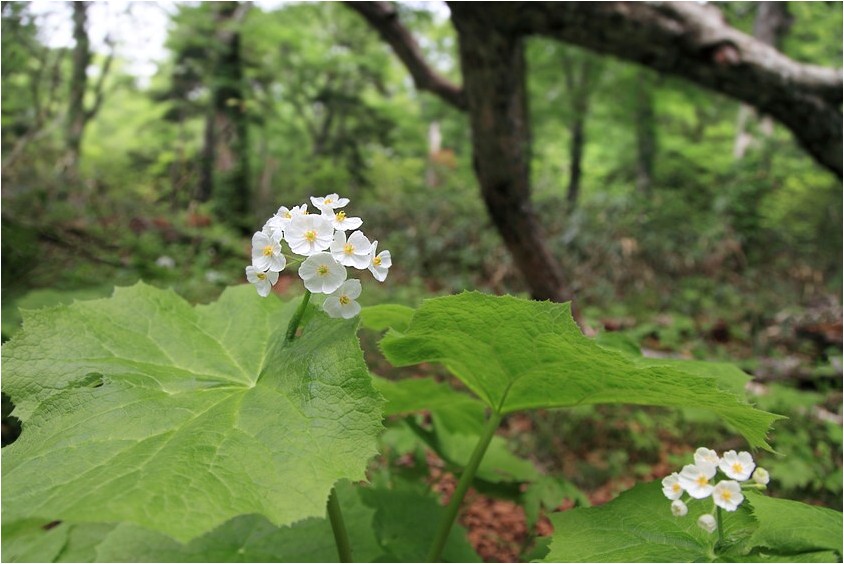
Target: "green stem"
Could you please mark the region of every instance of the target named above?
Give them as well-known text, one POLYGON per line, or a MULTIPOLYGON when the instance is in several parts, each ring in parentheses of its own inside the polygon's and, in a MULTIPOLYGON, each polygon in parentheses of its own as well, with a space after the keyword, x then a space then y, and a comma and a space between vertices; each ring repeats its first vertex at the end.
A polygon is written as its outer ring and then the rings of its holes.
POLYGON ((296 332, 306 309, 312 293, 308 290, 305 290, 305 294, 301 302, 289 323, 285 338, 285 342, 290 342, 295 338, 296 332))
POLYGON ((482 434, 476 446, 446 509, 435 538, 428 555, 428 562, 435 562, 439 561, 453 523, 457 516, 461 503, 469 488, 490 442, 502 419, 501 415, 493 412, 487 421, 482 434))
POLYGON ((332 488, 328 501, 327 508, 329 518, 332 528, 340 562, 347 563, 352 562, 351 548, 348 534, 344 522, 339 502, 334 488, 332 488))
POLYGON ((718 535, 718 546, 722 547, 724 542, 723 527, 722 509, 719 505, 716 509, 716 519, 718 535))

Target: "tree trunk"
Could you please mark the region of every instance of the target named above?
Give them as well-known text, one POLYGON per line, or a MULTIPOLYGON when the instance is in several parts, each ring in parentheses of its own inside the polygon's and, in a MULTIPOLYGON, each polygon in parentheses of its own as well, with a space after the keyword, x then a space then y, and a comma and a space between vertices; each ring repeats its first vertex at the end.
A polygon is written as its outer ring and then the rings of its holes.
POLYGON ((86 27, 88 2, 72 2, 73 16, 73 35, 75 44, 73 49, 68 111, 66 120, 65 141, 65 154, 62 165, 65 182, 74 183, 78 180, 78 165, 82 138, 87 120, 84 98, 87 87, 87 69, 91 61, 91 57, 89 39, 86 27))
POLYGON ((601 66, 591 54, 583 54, 578 57, 573 57, 563 53, 563 71, 566 87, 566 95, 568 99, 571 113, 569 127, 571 135, 570 148, 569 184, 567 191, 567 205, 569 211, 575 210, 580 193, 582 172, 582 163, 585 146, 585 125, 589 110, 591 94, 601 71, 601 66))
POLYGON ((640 70, 637 77, 635 107, 636 161, 636 187, 640 194, 646 196, 650 193, 653 183, 654 166, 657 147, 656 134, 656 125, 653 96, 654 82, 651 71, 640 70))
POLYGON ((246 220, 250 201, 248 155, 247 120, 244 102, 243 77, 243 67, 241 55, 241 39, 239 25, 249 5, 236 2, 220 2, 213 4, 217 29, 216 38, 217 55, 214 62, 212 81, 212 102, 213 114, 206 126, 206 143, 210 143, 213 148, 213 179, 211 193, 215 209, 219 217, 231 225, 243 225, 246 220))
MULTIPOLYGON (((753 35, 762 42, 778 49, 785 35, 793 22, 788 12, 788 5, 784 2, 758 2, 757 7, 757 13, 754 23, 753 35)), ((733 154, 736 159, 742 159, 754 141, 752 133, 748 130, 750 123, 758 117, 756 110, 747 104, 741 104, 737 121, 737 132, 734 147, 733 154)), ((766 115, 761 118, 759 130, 768 138, 773 132, 773 125, 770 117, 766 115)))
POLYGON ((569 183, 567 191, 567 204, 570 211, 575 209, 579 195, 580 190, 581 168, 585 140, 584 136, 585 114, 576 114, 571 128, 570 157, 569 183))
POLYGON ((485 17, 485 11, 471 4, 451 3, 452 18, 458 33, 460 57, 472 133, 474 165, 485 204, 492 220, 520 271, 524 273, 533 299, 563 301, 571 299, 558 263, 551 254, 530 198, 530 135, 525 78, 525 63, 522 37, 499 32, 485 17))

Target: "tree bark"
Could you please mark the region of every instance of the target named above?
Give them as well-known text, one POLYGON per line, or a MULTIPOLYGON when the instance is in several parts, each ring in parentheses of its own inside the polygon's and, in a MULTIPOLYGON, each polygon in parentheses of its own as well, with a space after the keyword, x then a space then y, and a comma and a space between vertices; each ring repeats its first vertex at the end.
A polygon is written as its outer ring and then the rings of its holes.
MULTIPOLYGON (((760 2, 756 5, 757 13, 754 23, 753 35, 760 41, 775 48, 779 48, 785 35, 790 27, 793 21, 788 12, 788 5, 784 2, 760 2)), ((748 129, 751 121, 759 116, 752 106, 742 103, 737 120, 737 132, 734 147, 733 154, 736 159, 743 158, 747 150, 754 142, 753 135, 748 129)), ((771 120, 769 116, 762 116, 759 130, 767 137, 771 135, 773 131, 771 120)))
POLYGON ((566 87, 566 95, 570 106, 571 116, 569 125, 570 133, 570 142, 569 183, 567 191, 567 205, 570 212, 575 209, 580 192, 582 172, 582 162, 585 146, 585 125, 589 110, 591 95, 600 71, 600 64, 590 55, 579 57, 571 57, 564 53, 563 58, 563 71, 566 87))
POLYGON ((88 2, 72 2, 73 16, 73 35, 75 43, 73 48, 68 110, 66 120, 65 140, 66 150, 63 164, 65 181, 74 182, 78 179, 78 163, 82 138, 87 120, 87 113, 84 106, 84 98, 87 87, 87 69, 91 61, 90 45, 87 30, 87 14, 88 2))
POLYGON ((522 37, 500 32, 485 18, 485 12, 469 4, 453 3, 451 7, 453 21, 458 32, 460 58, 464 81, 464 87, 471 125, 474 165, 486 207, 512 257, 525 277, 533 299, 563 301, 573 298, 557 262, 551 254, 531 201, 530 178, 530 131, 527 105, 524 49, 522 37))
POLYGON ((645 196, 649 195, 653 184, 654 166, 657 148, 656 129, 656 121, 654 109, 653 95, 654 81, 649 72, 642 70, 638 74, 636 87, 635 112, 636 154, 636 186, 639 193, 645 196))
POLYGON ((217 29, 214 40, 213 51, 214 60, 211 81, 212 98, 211 109, 206 119, 202 168, 198 199, 212 199, 217 216, 231 225, 241 226, 245 224, 250 202, 247 125, 244 102, 243 81, 243 70, 239 24, 250 5, 237 2, 219 2, 211 5, 217 29))
POLYGON ((714 6, 687 2, 497 2, 483 4, 489 19, 504 28, 523 35, 540 34, 644 65, 664 73, 676 75, 754 106, 760 112, 770 115, 790 129, 800 144, 822 165, 841 178, 842 172, 842 71, 793 61, 770 46, 727 25, 720 11, 714 6))
POLYGON ((570 151, 569 181, 566 198, 568 207, 570 211, 575 209, 580 191, 581 171, 583 152, 585 141, 584 131, 585 123, 585 115, 579 114, 574 116, 574 120, 571 127, 570 151))

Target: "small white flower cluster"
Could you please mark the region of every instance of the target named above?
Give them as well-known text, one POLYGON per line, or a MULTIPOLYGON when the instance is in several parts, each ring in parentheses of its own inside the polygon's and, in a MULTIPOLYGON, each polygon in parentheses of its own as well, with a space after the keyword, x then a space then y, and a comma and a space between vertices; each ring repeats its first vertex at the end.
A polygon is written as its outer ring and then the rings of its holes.
POLYGON ((281 242, 285 240, 292 253, 306 257, 299 267, 298 273, 309 292, 329 294, 322 307, 330 317, 352 318, 360 312, 360 305, 354 300, 362 293, 359 280, 347 278, 347 267, 370 271, 376 280, 383 282, 392 264, 390 252, 385 250, 377 253, 377 241, 370 241, 358 228, 364 223, 359 217, 348 217, 342 209, 349 203, 349 199, 330 194, 322 198, 310 197, 311 201, 321 214, 309 214, 306 203, 292 208, 281 207, 252 238, 252 264, 246 267, 246 279, 254 285, 261 296, 266 297, 278 279, 280 273, 287 265, 287 257, 282 253, 281 242), (353 232, 347 237, 346 231, 353 232))
MULTIPOLYGON (((771 480, 765 468, 757 467, 750 454, 744 451, 737 453, 733 450, 727 451, 720 458, 715 450, 699 447, 694 454, 694 464, 685 465, 679 473, 675 472, 662 480, 663 493, 671 501, 671 513, 679 518, 688 514, 688 507, 681 498, 685 492, 690 498, 703 499, 712 496, 714 505, 728 511, 735 511, 744 499, 741 482, 752 481, 750 487, 763 488, 771 480), (715 484, 710 483, 718 469, 731 480, 722 480, 715 484)), ((708 532, 713 533, 717 527, 715 518, 710 514, 704 514, 698 520, 698 525, 708 532)))

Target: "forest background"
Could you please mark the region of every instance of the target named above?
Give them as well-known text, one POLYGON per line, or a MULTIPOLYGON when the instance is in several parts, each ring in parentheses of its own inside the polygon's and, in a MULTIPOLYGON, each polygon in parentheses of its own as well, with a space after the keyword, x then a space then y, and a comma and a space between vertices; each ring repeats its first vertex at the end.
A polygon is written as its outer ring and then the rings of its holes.
MULTIPOLYGON (((527 271, 489 214, 475 171, 470 116, 442 96, 418 89, 405 66, 358 11, 340 3, 167 3, 166 55, 151 75, 141 78, 118 48, 128 40, 111 29, 103 46, 92 47, 90 20, 97 3, 2 3, 2 340, 19 330, 19 310, 109 295, 113 288, 141 280, 174 290, 193 302, 209 303, 228 285, 244 283, 250 237, 277 208, 334 191, 352 199, 355 210, 393 253, 394 265, 387 283, 364 293, 363 304, 396 303, 417 306, 423 298, 469 290, 541 297, 531 282, 542 273, 527 271), (48 39, 55 19, 64 20, 73 37, 69 47, 55 47, 48 39)), ((789 415, 772 436, 777 455, 760 455, 774 478, 772 494, 841 509, 841 357, 842 207, 840 178, 802 149, 789 129, 737 101, 677 77, 547 38, 530 36, 524 45, 531 146, 529 155, 531 219, 560 273, 586 332, 619 331, 651 354, 733 361, 754 376, 753 401, 763 409, 789 415)), ((701 443, 719 450, 739 447, 726 429, 704 424, 698 414, 654 408, 586 407, 565 412, 545 411, 509 419, 505 428, 512 451, 529 457, 544 472, 568 480, 594 503, 604 502, 636 481, 660 476, 701 443)), ((840 69, 842 54, 842 4, 837 2, 717 3, 726 24, 773 45, 795 61, 840 69)), ((456 84, 462 81, 457 37, 445 4, 402 3, 394 9, 437 75, 456 84)), ((502 540, 500 530, 481 552, 488 559, 512 559, 525 551, 535 530, 516 540, 502 540)), ((399 373, 380 359, 375 334, 361 333, 368 359, 380 374, 391 377, 399 373)), ((275 291, 288 298, 300 293, 295 273, 284 273, 275 291)), ((16 427, 11 407, 4 397, 3 445, 15 439, 16 427)), ((407 446, 386 448, 383 464, 406 463, 407 446)))

